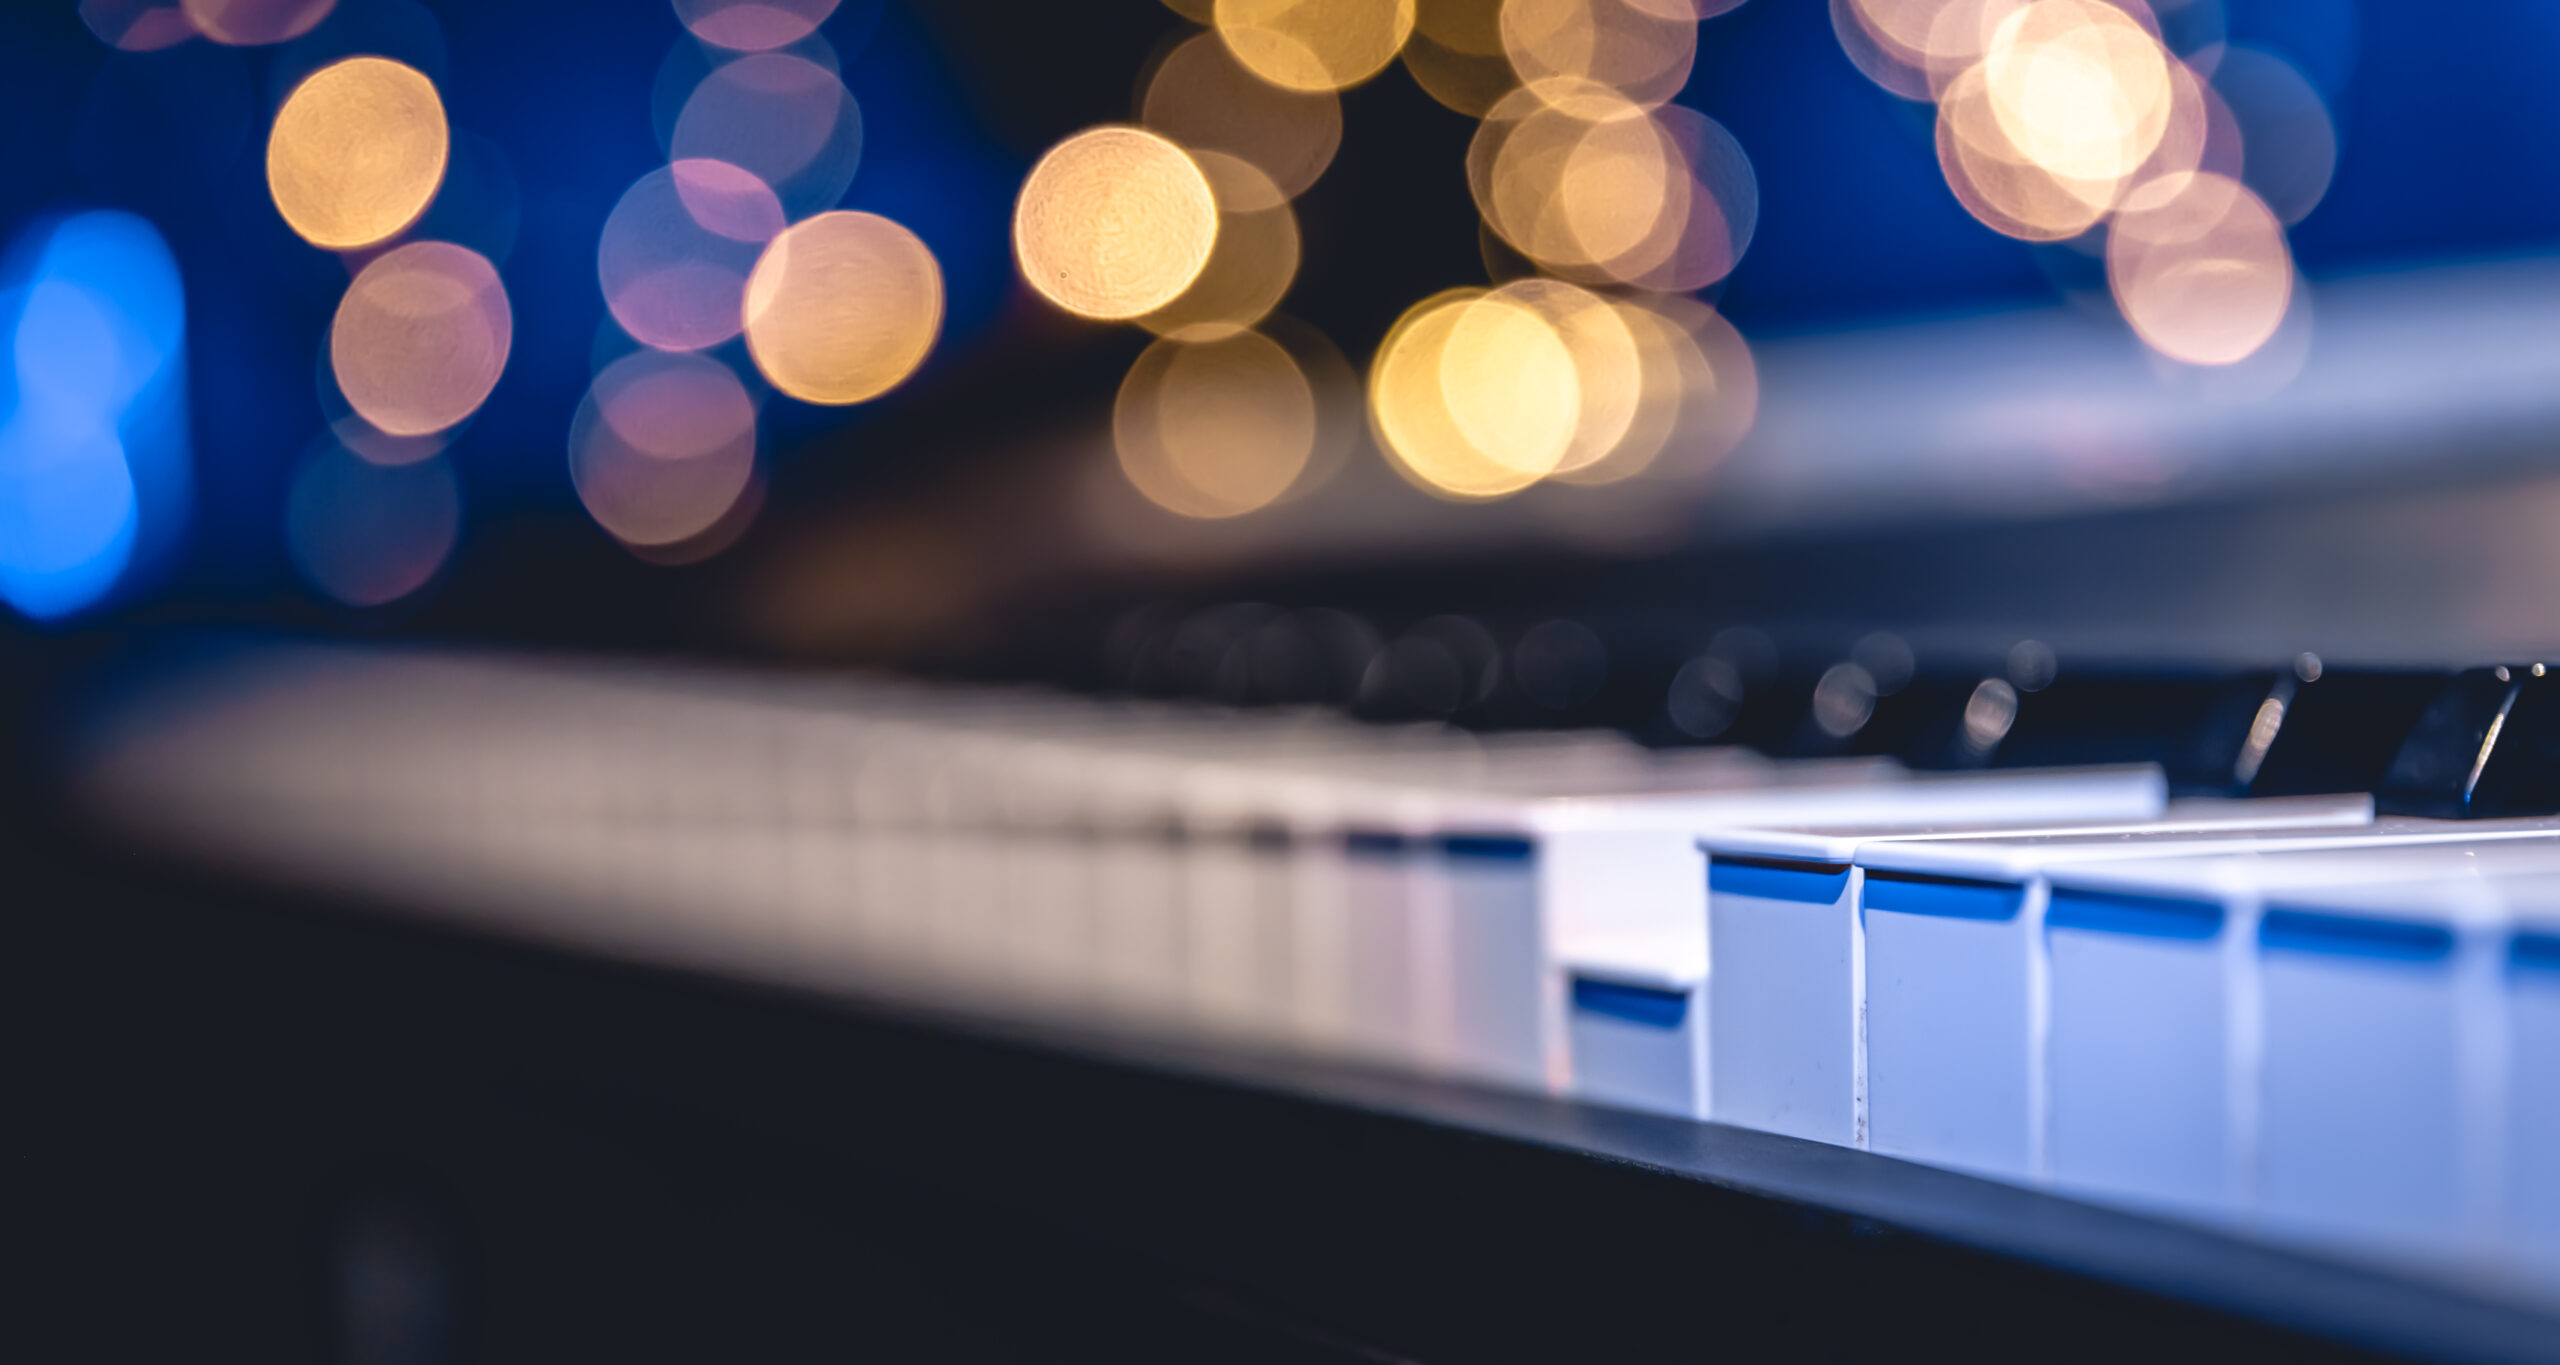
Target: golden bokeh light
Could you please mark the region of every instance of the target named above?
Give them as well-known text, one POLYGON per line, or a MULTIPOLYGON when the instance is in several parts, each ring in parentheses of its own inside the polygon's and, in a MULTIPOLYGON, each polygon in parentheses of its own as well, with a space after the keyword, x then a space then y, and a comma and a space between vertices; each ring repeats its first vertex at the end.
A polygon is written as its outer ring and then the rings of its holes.
POLYGON ((2002 22, 2033 0, 1832 0, 1834 29, 1853 63, 1880 86, 1907 99, 1928 100, 1941 93, 1960 72, 1982 60, 2002 22))
POLYGON ((1562 482, 1591 485, 1614 483, 1637 475, 1649 468, 1678 431, 1692 392, 1713 382, 1702 355, 1686 331, 1652 309, 1628 300, 1607 300, 1635 353, 1636 379, 1625 432, 1599 458, 1558 470, 1553 477, 1562 482))
POLYGON ((668 138, 670 160, 707 159, 734 165, 764 181, 794 218, 837 205, 854 179, 865 141, 859 106, 836 72, 794 53, 760 52, 719 64, 695 86, 678 113, 668 138))
POLYGON ((285 526, 287 549, 298 571, 311 586, 344 606, 375 608, 409 597, 432 582, 457 547, 461 516, 460 487, 449 462, 440 455, 391 466, 361 458, 333 439, 323 437, 302 460, 287 492, 285 526))
POLYGON ((1403 49, 1402 60, 1418 86, 1439 103, 1470 118, 1482 118, 1520 85, 1507 55, 1468 53, 1451 48, 1417 31, 1403 49))
POLYGON ((257 46, 285 42, 306 33, 334 10, 335 0, 183 0, 184 10, 195 27, 214 42, 240 46, 257 46))
POLYGON ((1514 247, 1544 266, 1567 269, 1596 265, 1597 259, 1577 229, 1577 223, 1607 225, 1633 219, 1642 224, 1631 235, 1640 235, 1664 209, 1672 175, 1670 153, 1644 109, 1603 86, 1585 82, 1557 82, 1572 89, 1569 99, 1524 88, 1503 99, 1484 119, 1470 144, 1467 167, 1470 187, 1484 221, 1514 247), (1568 203, 1567 177, 1576 175, 1581 202, 1568 203), (1576 171, 1575 155, 1588 142, 1595 146, 1576 171))
POLYGON ((1399 473, 1428 492, 1462 500, 1485 500, 1518 492, 1553 470, 1571 442, 1581 403, 1579 384, 1567 345, 1535 310, 1473 288, 1442 292, 1414 306, 1392 328, 1372 364, 1368 411, 1379 443, 1399 473))
POLYGON ((1737 8, 1744 0, 1627 0, 1631 7, 1659 18, 1701 22, 1737 8))
POLYGON ((680 22, 694 37, 713 46, 742 51, 764 51, 789 45, 809 36, 836 10, 839 0, 674 0, 674 8, 680 22))
POLYGON ((1294 90, 1340 90, 1369 79, 1394 60, 1415 26, 1415 0, 1216 0, 1213 17, 1216 31, 1240 63, 1270 83, 1294 90))
POLYGON ((648 173, 625 192, 605 222, 598 244, 598 277, 609 311, 632 338, 663 351, 697 350, 727 341, 739 333, 747 279, 766 243, 784 228, 782 206, 762 180, 739 168, 708 159, 684 159, 648 173))
POLYGON ((83 24, 102 42, 123 52, 145 52, 162 50, 199 37, 197 27, 178 0, 80 0, 78 12, 83 24))
POLYGON ((333 374, 353 411, 391 436, 418 436, 442 430, 468 418, 490 394, 504 369, 512 342, 512 311, 496 269, 481 255, 448 242, 415 242, 390 251, 367 265, 350 284, 331 324, 330 351, 333 374))
POLYGON ((1579 404, 1569 440, 1549 473, 1560 476, 1602 463, 1628 434, 1643 397, 1645 377, 1635 335, 1617 307, 1600 297, 1566 282, 1532 278, 1514 282, 1494 291, 1491 297, 1524 306, 1546 321, 1564 347, 1577 380, 1579 404))
POLYGON ((2037 0, 2005 18, 1991 38, 1982 62, 1987 106, 2009 143, 2031 162, 2066 182, 2110 184, 2131 175, 2149 159, 2166 129, 2173 105, 2168 56, 2156 38, 2123 10, 2100 0, 2037 0))
POLYGON ((1272 204, 1226 202, 1231 208, 1269 208, 1308 189, 1331 162, 1343 137, 1340 100, 1331 90, 1299 91, 1273 85, 1242 66, 1218 37, 1204 32, 1177 46, 1152 73, 1141 101, 1140 122, 1196 153, 1222 152, 1250 163, 1269 179, 1277 197, 1272 204))
POLYGON ((1714 120, 1679 105, 1645 109, 1585 83, 1561 107, 1546 90, 1523 89, 1501 102, 1480 128, 1469 152, 1469 181, 1486 224, 1506 242, 1549 272, 1585 284, 1626 284, 1661 293, 1706 288, 1732 271, 1757 227, 1757 180, 1738 142, 1714 120))
POLYGON ((615 361, 596 376, 572 424, 569 447, 570 473, 584 508, 609 533, 631 546, 668 546, 688 541, 716 527, 738 502, 755 472, 756 406, 736 375, 706 356, 639 351, 615 361))
POLYGON ((1120 464, 1130 483, 1155 504, 1186 517, 1213 519, 1243 515, 1279 500, 1307 469, 1318 440, 1318 406, 1309 380, 1289 351, 1268 338, 1249 330, 1208 342, 1156 341, 1133 364, 1115 402, 1113 431, 1120 464))
POLYGON ((922 364, 938 337, 944 313, 944 282, 935 256, 915 234, 890 219, 865 212, 833 211, 796 224, 775 237, 758 262, 744 292, 744 330, 755 365, 777 389, 803 401, 840 406, 872 399, 900 384, 922 364))
POLYGON ((1134 318, 1173 303, 1201 273, 1211 255, 1218 229, 1218 204, 1206 175, 1190 156, 1166 138, 1134 127, 1102 126, 1074 135, 1045 154, 1029 173, 1016 206, 1013 236, 1017 261, 1026 281, 1059 307, 1086 317, 1116 320, 1134 318))
POLYGON ((2119 189, 2119 181, 2077 185, 2036 164, 2011 143, 1992 108, 1984 69, 1978 64, 1960 75, 1941 98, 1936 126, 1936 144, 1941 168, 1949 187, 1969 213, 1995 231, 2027 241, 2059 241, 2077 236, 2099 223, 2119 189))
POLYGON ((2189 173, 2146 183, 2129 195, 2111 227, 2107 249, 2107 276, 2117 304, 2138 335, 2153 349, 2174 360, 2202 366, 2229 365, 2249 357, 2277 333, 2291 300, 2295 272, 2281 222, 2256 194, 2241 183, 2212 173, 2189 173))
POLYGON ((1686 17, 1665 17, 1624 0, 1505 0, 1498 17, 1505 53, 1529 89, 1540 89, 1559 79, 1603 85, 1638 104, 1649 106, 1669 101, 1686 84, 1696 57, 1697 21, 1686 17))
POLYGON ((1669 147, 1675 174, 1665 212, 1648 236, 1623 255, 1605 264, 1607 273, 1616 280, 1655 293, 1679 293, 1703 289, 1725 278, 1738 266, 1757 229, 1760 198, 1756 174, 1741 143, 1717 121, 1684 106, 1666 105, 1649 113, 1669 147))
POLYGON ((1747 342, 1715 309, 1687 295, 1654 296, 1614 301, 1636 342, 1644 369, 1638 406, 1627 435, 1598 463, 1554 476, 1563 482, 1601 485, 1639 477, 1695 481, 1707 478, 1740 443, 1757 420, 1758 374, 1747 342))
POLYGON ((1442 105, 1473 118, 1482 118, 1521 83, 1504 46, 1501 22, 1502 0, 1417 0, 1415 27, 1403 50, 1401 58, 1418 85, 1442 105))
POLYGON ((1270 180, 1254 165, 1235 157, 1204 151, 1194 155, 1220 204, 1219 227, 1210 257, 1195 280, 1172 302, 1135 320, 1153 332, 1181 340, 1208 341, 1252 327, 1273 310, 1293 283, 1300 259, 1300 240, 1295 213, 1270 180))
POLYGON ((1514 297, 1507 288, 1465 303, 1449 332, 1440 357, 1441 390, 1454 424, 1476 449, 1499 465, 1542 477, 1556 469, 1571 446, 1582 414, 1582 387, 1571 349, 1545 314, 1514 297))
POLYGON ((1254 330, 1287 350, 1312 392, 1316 416, 1315 441, 1305 469, 1280 497, 1283 504, 1315 495, 1345 470, 1369 439, 1363 378, 1324 331, 1286 314, 1272 314, 1254 330))
POLYGON ((450 136, 443 107, 432 82, 411 67, 379 57, 354 57, 320 69, 295 88, 277 113, 268 144, 267 177, 274 204, 292 229, 314 245, 347 251, 389 239, 415 221, 433 198, 446 170, 450 136))

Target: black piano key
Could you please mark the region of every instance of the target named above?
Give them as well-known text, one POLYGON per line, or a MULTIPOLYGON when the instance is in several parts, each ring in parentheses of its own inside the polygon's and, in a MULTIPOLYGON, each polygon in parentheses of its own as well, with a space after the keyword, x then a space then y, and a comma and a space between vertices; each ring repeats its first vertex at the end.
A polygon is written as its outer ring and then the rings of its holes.
POLYGON ((2385 812, 2451 818, 2479 818, 2560 813, 2560 681, 2538 663, 2469 669, 2443 684, 2399 749, 2377 793, 2377 804, 2385 812))

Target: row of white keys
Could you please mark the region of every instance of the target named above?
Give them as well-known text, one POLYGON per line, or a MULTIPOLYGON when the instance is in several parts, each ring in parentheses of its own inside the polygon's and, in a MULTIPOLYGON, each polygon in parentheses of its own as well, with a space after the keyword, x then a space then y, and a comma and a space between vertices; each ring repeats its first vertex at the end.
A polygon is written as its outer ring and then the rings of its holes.
POLYGON ((2464 1262, 2549 1284, 2560 1280, 2560 1065, 2560 1021, 2550 968, 2551 907, 2560 902, 2560 842, 2520 839, 2126 865, 2056 875, 2056 958, 2090 1002, 2078 1017, 2056 1014, 2056 1183, 2080 1193, 2242 1223, 2270 1233, 2391 1259, 2464 1262), (2172 915, 2192 923, 2181 934, 2160 936, 2154 921, 2172 915))
POLYGON ((1876 762, 1777 763, 1730 751, 1661 759, 1597 734, 1488 739, 1294 717, 860 681, 792 686, 716 672, 311 651, 157 713, 94 777, 232 856, 286 860, 383 895, 416 896, 606 950, 1016 1016, 1306 1051, 1763 1127, 2358 1248, 2424 1249, 2560 1267, 2560 903, 2538 869, 2560 868, 2560 822, 2372 822, 2362 799, 2167 804, 2152 768, 1922 777, 1876 762))
POLYGON ((1855 1039, 1851 913, 1817 919, 1794 901, 1845 896, 1847 864, 1752 862, 1742 872, 1761 881, 1774 870, 1783 884, 1749 889, 1785 894, 1784 928, 1810 932, 1788 940, 1753 941, 1756 925, 1723 918, 1735 870, 1725 867, 1712 895, 1700 852, 1732 827, 1858 825, 1884 834, 1960 822, 1997 822, 2000 829, 2102 824, 2107 827, 2159 819, 2166 805, 2165 784, 2157 768, 2129 767, 1925 777, 1798 787, 1750 794, 1747 799, 1679 798, 1639 805, 1586 803, 1557 812, 1544 852, 1558 916, 1557 995, 1569 1004, 1567 1032, 1576 1091, 1591 1099, 1703 1118, 1728 1069, 1750 1082, 1753 1062, 1722 1054, 1796 1042, 1788 1027, 1843 1042, 1836 1059, 1816 1051, 1812 1077, 1788 1076, 1767 1111, 1732 1121, 1833 1141, 1853 1141, 1850 1043, 1855 1039), (1725 971, 1736 938, 1756 965, 1746 971, 1725 971), (1828 1106, 1823 1074, 1840 1080, 1837 1106, 1828 1106))
POLYGON ((2047 1177, 2048 1043, 2055 1000, 2044 928, 2054 870, 2198 855, 2350 850, 2436 843, 2470 845, 2510 839, 2545 840, 2560 832, 2560 821, 2443 821, 2396 819, 2329 830, 2249 827, 2153 831, 2094 837, 2056 835, 1876 843, 1860 850, 1860 918, 1864 924, 1867 1146, 1876 1151, 2013 1179, 2047 1177))

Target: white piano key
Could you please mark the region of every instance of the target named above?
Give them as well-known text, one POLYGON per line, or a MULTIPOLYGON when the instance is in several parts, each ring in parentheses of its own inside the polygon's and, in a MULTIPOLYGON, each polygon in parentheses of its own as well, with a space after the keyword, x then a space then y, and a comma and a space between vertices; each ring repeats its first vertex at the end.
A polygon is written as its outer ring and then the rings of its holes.
POLYGON ((1698 1115, 1706 1105, 1707 1014, 1701 994, 1705 963, 1681 961, 1676 949, 1632 950, 1616 960, 1607 951, 1591 951, 1572 968, 1568 980, 1568 1039, 1572 1057, 1574 1093, 1582 1098, 1616 1106, 1682 1116, 1698 1115))
POLYGON ((1744 816, 1701 834, 1683 880, 1703 891, 1697 958, 1713 963, 1711 984, 1703 984, 1708 1080, 1695 1115, 1845 1145, 1861 1143, 1861 963, 1851 857, 1869 839, 1957 822, 2008 821, 1988 828, 2150 820, 2165 808, 2165 782, 2154 768, 1921 779, 1881 792, 1846 791, 1744 816))
MULTIPOLYGON (((1711 996, 1711 1115, 1719 1120, 1844 1145, 1866 1144, 1866 922, 1859 907, 1865 872, 1855 865, 1859 850, 1871 845, 2073 830, 2088 836, 2132 829, 2188 829, 2238 822, 2334 824, 2363 821, 2371 806, 2361 798, 2282 803, 2184 802, 2169 804, 2155 774, 2149 809, 2106 811, 2041 800, 2033 787, 2011 788, 2010 810, 1962 809, 1963 789, 1854 825, 1826 815, 1822 827, 1722 831, 1701 841, 1710 858, 1711 922, 1717 959, 1729 967, 1711 996)), ((2052 781, 2051 775, 2020 774, 2010 780, 2052 781)))
POLYGON ((2501 1132, 2500 1240, 2509 1261, 2527 1276, 2548 1286, 2560 1283, 2560 869, 2527 877, 2500 878, 2496 884, 2513 923, 2503 965, 2506 1110, 2501 1132))
MULTIPOLYGON (((1582 783, 1577 794, 1482 793, 1447 799, 1434 813, 1444 855, 1453 848, 1481 855, 1497 845, 1514 856, 1477 859, 1462 878, 1447 876, 1448 857, 1426 889, 1447 887, 1453 894, 1449 932, 1485 970, 1453 976, 1451 1031, 1460 1040, 1454 1063, 1465 1073, 1514 1085, 1572 1088, 1568 978, 1578 965, 1635 966, 1659 980, 1694 977, 1706 958, 1706 890, 1696 843, 1702 834, 1732 823, 1787 819, 1791 811, 1830 810, 1878 818, 1939 794, 1997 812, 2026 800, 2016 779, 1914 779, 1893 765, 1860 760, 1773 765, 1759 762, 1680 766, 1667 777, 1668 788, 1611 792, 1582 783), (1534 965, 1534 989, 1496 969, 1534 965)), ((2157 809, 2160 779, 2152 770, 2120 769, 2049 779, 2036 798, 2047 807, 2129 814, 2157 809)))
POLYGON ((2259 1023, 2254 1212, 2268 1231, 2399 1255, 2458 1252, 2487 1242, 2493 1172, 2475 1148, 2493 1101, 2472 1068, 2496 1054, 2497 939, 2495 898, 2468 879, 2436 879, 2420 885, 2268 888, 2257 927, 2259 1023))
POLYGON ((2042 1178, 2048 1171, 2046 1108, 2052 1000, 2044 941, 2050 873, 2061 867, 2209 854, 2267 853, 2547 837, 2552 824, 2394 820, 2338 831, 2249 827, 2245 819, 2230 829, 2158 829, 2097 839, 2066 835, 1873 843, 1858 852, 1866 961, 1866 1081, 1868 1146, 1876 1151, 2012 1179, 2042 1178))

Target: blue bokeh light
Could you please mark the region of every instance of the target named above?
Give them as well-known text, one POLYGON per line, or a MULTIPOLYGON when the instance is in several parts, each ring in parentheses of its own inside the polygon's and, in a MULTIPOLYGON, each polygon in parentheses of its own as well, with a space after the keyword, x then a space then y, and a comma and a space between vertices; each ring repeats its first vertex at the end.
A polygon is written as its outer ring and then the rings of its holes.
POLYGON ((0 335, 8 340, 0 382, 0 598, 33 619, 61 618, 99 602, 131 574, 164 556, 185 526, 192 478, 186 418, 183 290, 174 260, 156 230, 135 215, 102 210, 40 223, 21 235, 0 270, 0 335))

